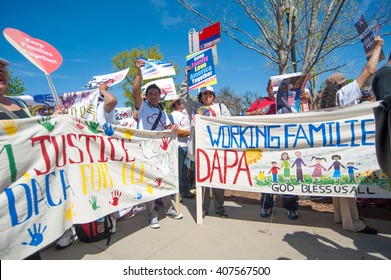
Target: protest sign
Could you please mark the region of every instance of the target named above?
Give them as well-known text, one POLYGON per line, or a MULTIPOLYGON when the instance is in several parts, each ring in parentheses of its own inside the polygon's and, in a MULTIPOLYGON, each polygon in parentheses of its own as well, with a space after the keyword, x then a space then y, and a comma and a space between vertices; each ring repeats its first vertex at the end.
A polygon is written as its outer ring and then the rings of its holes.
MULTIPOLYGON (((92 89, 76 92, 70 92, 62 94, 59 98, 64 106, 65 112, 74 117, 75 118, 82 118, 90 120, 96 120, 96 112, 99 94, 99 89, 92 89)), ((24 101, 25 101, 33 117, 34 116, 50 116, 55 110, 56 105, 51 95, 49 94, 38 94, 34 96, 21 96, 15 97, 24 101)))
POLYGON ((22 259, 45 247, 60 237, 67 228, 76 223, 87 223, 114 212, 178 192, 177 135, 166 132, 143 131, 83 120, 77 121, 67 115, 57 115, 50 117, 8 120, 0 121, 0 202, 2 206, 0 210, 0 259, 22 259))
POLYGON ((189 90, 193 90, 205 86, 210 85, 217 84, 217 80, 213 60, 212 48, 207 48, 209 49, 202 50, 198 52, 191 54, 186 57, 187 61, 187 66, 191 66, 191 70, 188 73, 188 84, 189 90))
POLYGON ((279 86, 282 80, 288 78, 293 77, 300 76, 303 74, 300 72, 296 72, 298 73, 293 73, 281 75, 271 76, 270 78, 272 87, 274 92, 277 93, 279 86))
POLYGON ((141 70, 143 80, 155 79, 158 78, 163 77, 172 76, 176 74, 175 69, 171 62, 163 61, 159 60, 140 57, 138 57, 137 60, 143 60, 146 64, 140 68, 141 70))
POLYGON ((61 65, 63 60, 61 55, 53 46, 46 42, 42 40, 34 38, 23 32, 13 28, 5 28, 3 33, 8 42, 15 48, 32 63, 42 71, 44 72, 49 84, 54 99, 57 105, 58 109, 61 109, 62 105, 58 97, 53 83, 50 77, 50 74, 58 69, 61 65))
POLYGON ((308 100, 304 100, 304 101, 300 99, 300 94, 305 91, 305 86, 310 77, 310 74, 305 74, 307 75, 296 76, 284 79, 280 82, 276 96, 276 112, 279 114, 304 111, 309 111, 309 107, 308 100))
POLYGON ((141 87, 141 91, 146 94, 146 90, 151 84, 155 84, 160 88, 161 92, 160 97, 160 101, 164 101, 173 100, 177 98, 177 95, 173 78, 164 78, 166 79, 155 80, 148 83, 141 87))
POLYGON ((129 107, 116 107, 115 110, 115 117, 117 121, 131 117, 132 113, 132 109, 129 107))
MULTIPOLYGON (((374 41, 374 36, 372 28, 369 26, 363 15, 361 15, 359 19, 355 24, 358 33, 364 48, 366 55, 367 60, 369 60, 372 54, 373 45, 374 41)), ((385 57, 383 50, 382 50, 378 61, 382 61, 385 57)))
POLYGON ((93 88, 97 87, 102 83, 106 84, 109 88, 123 81, 129 71, 129 68, 113 73, 102 75, 97 76, 93 76, 89 82, 85 85, 82 87, 93 88))
POLYGON ((213 118, 196 115, 196 182, 197 186, 205 186, 233 190, 269 193, 288 195, 301 195, 347 197, 391 198, 391 189, 388 180, 378 166, 375 150, 375 124, 373 109, 380 103, 366 103, 344 108, 336 108, 325 111, 312 111, 293 114, 239 117, 213 118))

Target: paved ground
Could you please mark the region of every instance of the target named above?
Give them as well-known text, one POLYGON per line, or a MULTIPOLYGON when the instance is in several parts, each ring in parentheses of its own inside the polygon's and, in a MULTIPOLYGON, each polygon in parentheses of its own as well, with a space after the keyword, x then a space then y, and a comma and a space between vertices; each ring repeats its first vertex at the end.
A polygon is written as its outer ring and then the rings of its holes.
POLYGON ((61 250, 56 250, 54 246, 48 248, 41 253, 43 260, 132 260, 170 260, 174 259, 191 260, 263 260, 292 259, 296 260, 311 259, 330 260, 391 259, 391 221, 365 219, 366 224, 379 230, 379 235, 370 235, 350 232, 342 230, 341 226, 333 222, 332 214, 309 211, 300 211, 298 220, 294 221, 288 220, 286 210, 279 208, 275 209, 271 218, 263 219, 259 218, 259 207, 252 205, 239 205, 232 202, 226 202, 226 208, 230 218, 224 219, 211 215, 206 217, 202 225, 196 225, 195 204, 195 199, 185 199, 181 205, 181 212, 185 215, 183 220, 174 220, 164 216, 164 209, 160 211, 160 229, 154 230, 149 227, 146 212, 142 212, 130 219, 117 224, 117 232, 112 237, 111 244, 106 246, 104 241, 93 243, 84 243, 77 241, 69 247, 61 250))

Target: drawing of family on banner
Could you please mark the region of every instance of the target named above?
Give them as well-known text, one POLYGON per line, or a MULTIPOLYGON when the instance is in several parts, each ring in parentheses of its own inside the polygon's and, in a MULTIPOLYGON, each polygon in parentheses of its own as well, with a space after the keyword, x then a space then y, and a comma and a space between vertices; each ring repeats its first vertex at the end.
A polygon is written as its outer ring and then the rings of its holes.
POLYGON ((375 150, 375 124, 373 110, 379 103, 366 103, 344 108, 339 108, 328 110, 266 116, 212 118, 196 115, 196 178, 197 186, 208 186, 218 188, 257 192, 319 196, 391 198, 391 189, 388 180, 378 167, 375 150))
POLYGON ((0 121, 0 195, 0 259, 21 259, 46 246, 60 237, 67 228, 76 223, 86 223, 120 210, 178 192, 177 147, 177 135, 164 132, 143 131, 81 119, 75 119, 68 115, 56 115, 58 116, 0 121))

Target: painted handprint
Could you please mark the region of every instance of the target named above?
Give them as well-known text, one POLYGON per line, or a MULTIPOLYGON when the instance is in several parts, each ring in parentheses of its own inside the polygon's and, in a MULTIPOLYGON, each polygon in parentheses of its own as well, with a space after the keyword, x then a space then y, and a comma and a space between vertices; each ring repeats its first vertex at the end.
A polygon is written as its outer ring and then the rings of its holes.
POLYGON ((97 198, 96 196, 92 196, 91 199, 90 201, 89 199, 89 203, 91 204, 93 210, 96 210, 101 207, 97 205, 97 198))
POLYGON ((112 129, 112 125, 107 123, 106 122, 103 126, 105 134, 108 136, 112 136, 114 134, 114 130, 112 129))
POLYGON ((125 138, 130 139, 131 139, 132 135, 133 135, 133 131, 129 129, 126 129, 123 134, 125 138))
POLYGON ((19 123, 16 127, 15 125, 15 121, 13 120, 5 120, 1 122, 1 126, 6 134, 8 135, 12 135, 16 134, 17 130, 19 129, 21 125, 19 123))
POLYGON ((48 117, 42 117, 42 120, 37 122, 44 127, 44 128, 50 132, 52 132, 55 127, 56 123, 57 125, 57 120, 53 125, 50 121, 51 117, 50 116, 48 117))
POLYGON ((99 129, 98 131, 99 123, 99 122, 90 121, 89 124, 86 120, 86 124, 87 124, 89 130, 95 134, 98 134, 102 132, 99 129))
POLYGON ((162 144, 160 146, 163 150, 167 150, 170 140, 166 137, 163 137, 162 140, 162 144))
POLYGON ((163 158, 161 163, 156 163, 156 166, 161 172, 164 176, 165 177, 174 169, 171 166, 169 155, 170 154, 166 154, 163 158))
POLYGON ((66 220, 71 220, 72 218, 72 217, 76 214, 72 212, 74 205, 74 203, 72 203, 72 204, 69 208, 65 210, 65 216, 66 220))
POLYGON ((37 246, 42 243, 43 239, 43 234, 47 227, 48 226, 44 226, 41 233, 41 223, 39 223, 37 229, 37 224, 34 224, 34 232, 31 231, 31 229, 28 229, 29 234, 31 238, 31 240, 29 243, 25 242, 22 242, 22 246, 23 245, 37 246))
POLYGON ((43 95, 37 95, 33 96, 33 99, 35 103, 42 103, 47 106, 54 102, 54 98, 52 94, 47 94, 43 95))
POLYGON ((76 127, 80 128, 78 129, 83 129, 84 127, 81 123, 81 119, 77 118, 76 118, 74 119, 73 120, 73 121, 76 127))
POLYGON ((66 93, 62 96, 60 98, 62 102, 64 107, 67 108, 71 108, 73 105, 77 96, 75 92, 70 92, 72 93, 66 93))
POLYGON ((89 105, 92 101, 94 98, 94 96, 91 91, 85 91, 87 92, 82 92, 81 97, 81 102, 85 105, 89 105))
POLYGON ((111 193, 112 195, 113 201, 111 202, 112 201, 108 202, 114 206, 117 206, 119 202, 119 198, 120 198, 122 194, 123 193, 117 190, 115 190, 111 193))
POLYGON ((139 200, 143 197, 142 194, 139 189, 137 189, 135 190, 136 196, 135 195, 134 199, 138 199, 139 200))
POLYGON ((155 179, 155 183, 156 183, 158 187, 161 186, 162 178, 157 178, 155 179))

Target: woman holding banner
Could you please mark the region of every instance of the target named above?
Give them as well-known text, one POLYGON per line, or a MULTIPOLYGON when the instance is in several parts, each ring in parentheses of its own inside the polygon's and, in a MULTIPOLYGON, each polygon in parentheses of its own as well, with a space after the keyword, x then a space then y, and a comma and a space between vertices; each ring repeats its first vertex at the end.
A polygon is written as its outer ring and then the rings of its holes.
MULTIPOLYGON (((363 69, 359 77, 349 84, 346 84, 346 79, 344 75, 340 73, 333 74, 326 79, 326 85, 323 91, 322 99, 320 103, 320 108, 330 108, 340 106, 345 106, 355 104, 356 100, 362 96, 362 93, 360 89, 371 75, 375 73, 377 64, 380 56, 384 40, 377 35, 374 40, 372 55, 363 69)), ((356 203, 355 198, 343 197, 333 197, 334 213, 334 219, 336 223, 341 223, 344 230, 369 234, 377 234, 377 230, 369 227, 360 219, 356 203)))
MULTIPOLYGON (((188 157, 194 161, 195 141, 195 128, 194 115, 199 114, 212 117, 231 116, 229 111, 225 105, 220 103, 214 103, 216 96, 212 87, 210 86, 205 86, 199 89, 198 98, 198 102, 193 101, 190 97, 188 86, 188 73, 191 69, 191 67, 187 66, 184 79, 181 86, 181 99, 183 102, 186 110, 191 119, 190 137, 188 148, 188 157)), ((224 208, 224 189, 212 188, 212 192, 214 204, 215 212, 218 216, 224 218, 228 217, 228 215, 224 208)), ((204 187, 203 190, 203 217, 208 214, 210 203, 210 188, 204 187)))

